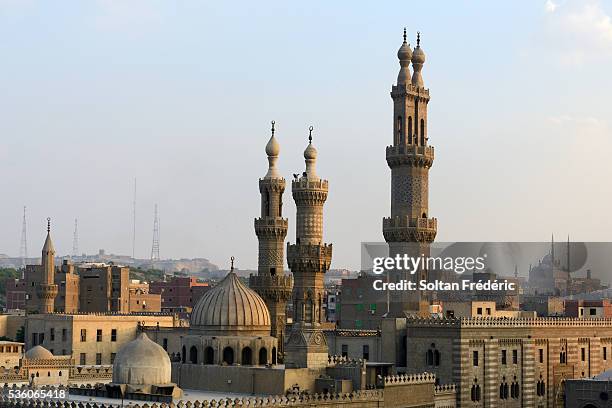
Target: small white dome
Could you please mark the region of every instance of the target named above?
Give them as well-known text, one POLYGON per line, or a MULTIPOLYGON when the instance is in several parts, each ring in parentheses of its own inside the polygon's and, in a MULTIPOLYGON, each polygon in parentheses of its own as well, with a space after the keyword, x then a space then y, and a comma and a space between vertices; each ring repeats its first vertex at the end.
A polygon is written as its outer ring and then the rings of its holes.
POLYGON ((113 383, 118 384, 147 385, 161 385, 171 383, 171 363, 167 353, 161 346, 149 339, 145 333, 140 333, 135 340, 128 343, 119 350, 115 359, 113 366, 113 383))
POLYGON ((313 143, 309 143, 307 147, 304 152, 304 158, 308 160, 315 160, 317 157, 317 151, 312 144, 313 143))
POLYGON ((274 135, 272 135, 268 142, 266 146, 265 151, 268 156, 278 156, 280 152, 280 145, 274 135))
POLYGON ((414 51, 412 55, 412 62, 415 63, 424 63, 426 59, 426 56, 424 52, 420 46, 417 46, 414 50, 414 51))
POLYGON ((53 354, 50 351, 43 347, 39 345, 36 346, 28 350, 25 354, 25 358, 30 360, 39 359, 50 359, 54 358, 53 354))

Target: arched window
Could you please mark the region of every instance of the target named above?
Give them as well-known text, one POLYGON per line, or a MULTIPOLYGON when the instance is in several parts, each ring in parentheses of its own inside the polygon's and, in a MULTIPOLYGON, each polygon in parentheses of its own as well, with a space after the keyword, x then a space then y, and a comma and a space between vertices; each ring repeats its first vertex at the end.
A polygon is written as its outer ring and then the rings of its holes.
POLYGON ((477 402, 480 401, 481 396, 480 391, 480 387, 478 383, 476 377, 474 380, 474 384, 472 385, 471 392, 471 399, 473 402, 477 402))
POLYGON ((246 347, 242 349, 241 360, 241 364, 244 365, 252 365, 252 351, 250 347, 246 347))
POLYGON ((413 117, 409 116, 408 121, 408 144, 412 144, 413 142, 413 129, 412 118, 413 117))
POLYGON ((264 210, 264 214, 267 216, 271 216, 270 211, 270 195, 268 191, 266 191, 265 196, 264 203, 265 207, 264 210))
POLYGON ((259 351, 259 365, 263 365, 267 364, 267 349, 264 347, 262 347, 259 351))
POLYGON ((311 323, 313 318, 313 301, 311 297, 311 295, 309 292, 305 307, 305 319, 304 317, 305 322, 311 323))
POLYGON ((189 360, 191 364, 197 364, 198 362, 198 358, 197 353, 198 355, 197 349, 195 346, 191 346, 189 353, 189 360))
POLYGON ((272 364, 275 365, 277 364, 277 351, 276 347, 273 347, 272 350, 272 364))
POLYGON ((182 348, 181 359, 182 363, 186 363, 186 348, 184 345, 182 348))
POLYGON ((421 127, 420 131, 421 145, 425 146, 425 124, 424 119, 421 119, 420 123, 421 127))
POLYGON ((440 354, 439 350, 434 350, 434 364, 435 366, 439 366, 440 364, 440 354))
POLYGON ((59 374, 60 378, 62 376, 62 372, 60 369, 59 374))
POLYGON ((211 365, 209 364, 214 364, 214 350, 213 348, 209 346, 208 348, 207 346, 204 352, 204 364, 211 365))
POLYGON ((426 354, 426 363, 428 366, 432 366, 433 364, 433 359, 434 359, 433 355, 433 351, 430 349, 429 349, 426 354))
POLYGON ((403 123, 402 116, 398 116, 397 125, 398 139, 398 143, 401 145, 405 144, 404 134, 403 130, 402 121, 403 123))
POLYGON ((228 346, 223 349, 223 363, 227 364, 228 365, 233 365, 234 363, 234 350, 230 347, 228 346))

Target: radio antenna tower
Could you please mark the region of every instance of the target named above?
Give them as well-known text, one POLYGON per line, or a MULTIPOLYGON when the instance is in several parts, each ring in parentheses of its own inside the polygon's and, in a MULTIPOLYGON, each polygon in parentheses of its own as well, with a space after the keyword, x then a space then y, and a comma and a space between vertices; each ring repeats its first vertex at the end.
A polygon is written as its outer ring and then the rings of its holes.
POLYGON ((78 257, 79 253, 78 244, 78 222, 76 218, 75 217, 74 226, 73 242, 72 253, 72 258, 74 258, 78 257))
POLYGON ((136 233, 136 181, 136 177, 134 180, 134 186, 133 207, 133 229, 132 234, 133 232, 132 241, 132 258, 134 261, 135 257, 136 233))
POLYGON ((22 229, 20 249, 21 267, 25 270, 27 260, 28 256, 27 245, 27 234, 26 211, 26 205, 23 208, 23 214, 22 229))
POLYGON ((151 261, 160 261, 159 242, 160 233, 159 228, 158 207, 155 203, 154 216, 153 239, 151 255, 151 261))

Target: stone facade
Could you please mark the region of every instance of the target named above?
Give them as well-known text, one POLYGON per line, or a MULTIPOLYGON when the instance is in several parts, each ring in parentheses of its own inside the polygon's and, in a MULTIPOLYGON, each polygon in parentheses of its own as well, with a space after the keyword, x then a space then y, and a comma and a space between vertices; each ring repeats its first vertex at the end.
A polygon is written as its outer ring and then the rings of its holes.
POLYGON ((443 382, 457 384, 460 390, 458 397, 458 406, 486 407, 559 407, 564 379, 592 377, 612 367, 612 319, 587 319, 553 318, 518 319, 504 318, 418 319, 407 319, 406 339, 407 371, 412 372, 431 371, 443 382))
POLYGON ((258 253, 258 275, 250 275, 249 284, 264 300, 271 315, 271 335, 278 338, 279 354, 282 355, 285 341, 286 313, 286 306, 291 297, 293 282, 292 276, 284 274, 284 244, 288 226, 288 220, 282 216, 283 199, 282 199, 285 188, 285 179, 281 177, 276 166, 280 150, 280 146, 274 135, 275 129, 273 120, 272 125, 272 135, 266 147, 269 164, 268 172, 259 182, 259 188, 261 196, 261 216, 255 220, 254 225, 259 244, 258 253))
POLYGON ((306 169, 302 176, 296 177, 292 183, 292 194, 297 207, 296 222, 296 244, 287 244, 287 260, 294 277, 293 302, 294 322, 287 342, 285 363, 287 367, 298 368, 311 368, 324 367, 327 363, 328 348, 326 339, 321 329, 321 324, 324 320, 323 299, 325 292, 323 278, 331 263, 332 253, 332 244, 323 244, 323 206, 328 196, 328 181, 320 179, 316 172, 316 162, 317 152, 312 143, 312 126, 310 129, 309 144, 304 152, 306 169))
POLYGON ((54 354, 60 356, 71 356, 77 365, 109 365, 113 363, 114 357, 121 347, 128 342, 135 339, 139 326, 162 327, 175 327, 179 325, 179 319, 174 315, 152 314, 144 314, 38 314, 28 315, 25 328, 25 334, 26 348, 28 349, 37 345, 42 345, 54 354))

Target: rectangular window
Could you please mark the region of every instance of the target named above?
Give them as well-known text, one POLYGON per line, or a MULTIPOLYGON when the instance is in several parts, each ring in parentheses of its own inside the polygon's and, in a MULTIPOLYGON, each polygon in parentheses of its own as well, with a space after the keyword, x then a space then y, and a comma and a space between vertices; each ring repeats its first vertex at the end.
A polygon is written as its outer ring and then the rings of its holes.
POLYGON ((603 347, 603 360, 607 360, 607 347, 603 347))
POLYGON ((478 366, 479 364, 479 360, 478 351, 473 351, 473 366, 478 366))
POLYGON ((97 329, 96 334, 96 341, 98 342, 102 342, 102 331, 101 329, 97 329))
POLYGON ((491 315, 491 308, 486 308, 486 313, 487 315, 491 315))
POLYGON ((80 353, 80 365, 86 365, 86 354, 84 353, 80 353))
POLYGON ((111 353, 110 357, 111 359, 111 364, 113 364, 115 359, 116 353, 111 353))
POLYGON ((363 345, 362 355, 364 360, 368 360, 370 359, 369 352, 369 345, 363 345))
POLYGON ((539 363, 543 363, 544 358, 543 357, 544 351, 543 349, 539 349, 539 363))
POLYGON ((67 339, 67 329, 63 328, 65 329, 62 329, 62 341, 66 341, 67 339))
POLYGON ((101 365, 102 363, 102 354, 100 353, 96 353, 96 365, 101 365))
POLYGON ((586 361, 586 350, 583 346, 583 348, 581 348, 581 361, 586 361))
POLYGON ((482 315, 482 307, 478 307, 477 310, 477 315, 482 315))
POLYGON ((341 347, 341 355, 344 357, 348 357, 348 345, 344 344, 342 344, 341 347))
POLYGON ((39 343, 42 344, 44 343, 45 333, 39 333, 39 343))
POLYGON ((507 363, 507 350, 503 349, 502 351, 501 358, 501 363, 502 365, 506 365, 507 363))
POLYGON ((87 330, 85 329, 81 329, 81 342, 86 342, 87 340, 87 330))
POLYGON ((37 341, 37 333, 32 333, 32 346, 36 346, 38 344, 37 341))
POLYGON ((112 329, 111 332, 111 342, 116 342, 117 340, 117 329, 112 329))
POLYGON ((55 341, 55 332, 54 328, 51 328, 50 331, 50 340, 51 342, 55 341))
POLYGON ((373 304, 370 304, 370 309, 371 311, 375 311, 377 310, 377 306, 374 302, 373 304))
POLYGON ((167 352, 168 346, 168 340, 167 338, 163 338, 163 346, 164 350, 166 350, 167 352))
POLYGON ((512 350, 512 360, 513 364, 518 364, 518 350, 514 349, 516 350, 512 350))
POLYGON ((591 316, 595 316, 596 314, 596 310, 595 308, 591 308, 590 310, 590 314, 591 316))

